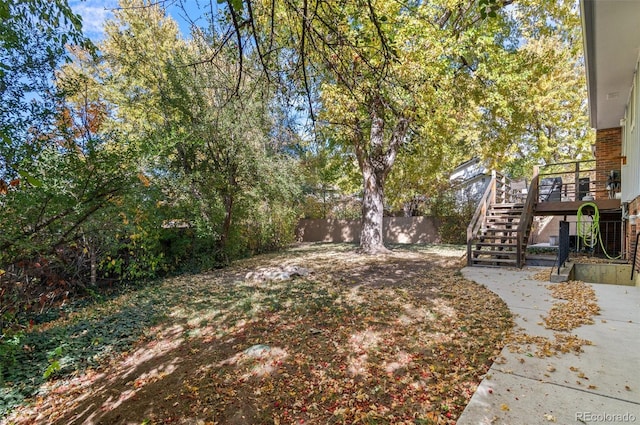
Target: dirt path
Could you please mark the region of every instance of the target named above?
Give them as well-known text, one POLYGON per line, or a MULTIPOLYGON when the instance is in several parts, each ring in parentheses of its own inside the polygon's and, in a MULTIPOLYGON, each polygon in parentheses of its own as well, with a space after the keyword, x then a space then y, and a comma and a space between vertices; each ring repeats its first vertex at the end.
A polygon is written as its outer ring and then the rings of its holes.
MULTIPOLYGON (((165 311, 155 326, 145 328, 142 338, 127 352, 109 355, 101 365, 48 382, 28 406, 17 409, 2 423, 114 424, 191 423, 249 424, 414 423, 454 423, 498 352, 512 323, 506 305, 487 289, 463 279, 457 271, 461 251, 419 247, 395 249, 391 255, 376 257, 357 255, 349 245, 302 245, 283 254, 263 256, 240 262, 225 270, 167 280, 157 287, 111 301, 100 314, 103 318, 121 314, 135 296, 153 300, 153 311, 165 311), (306 268, 310 273, 283 281, 245 278, 281 270, 288 266, 306 268)), ((79 314, 48 325, 48 329, 89 320, 90 314, 79 314)))

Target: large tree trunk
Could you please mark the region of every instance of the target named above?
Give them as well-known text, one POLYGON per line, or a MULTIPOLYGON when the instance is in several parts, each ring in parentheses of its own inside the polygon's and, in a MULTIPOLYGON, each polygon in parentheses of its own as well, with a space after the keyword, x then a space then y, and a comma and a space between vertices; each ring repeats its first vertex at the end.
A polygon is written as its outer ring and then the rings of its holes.
POLYGON ((371 165, 365 163, 362 170, 364 189, 362 205, 362 227, 360 241, 360 248, 362 252, 370 254, 382 253, 388 251, 384 245, 383 230, 384 204, 384 175, 377 173, 371 165))
POLYGON ((389 142, 385 144, 384 137, 384 123, 381 99, 376 99, 373 104, 371 115, 371 131, 367 147, 362 143, 356 143, 356 154, 363 177, 362 230, 361 229, 360 248, 361 252, 369 254, 376 254, 388 252, 383 239, 384 195, 384 186, 385 180, 395 161, 398 149, 407 134, 409 121, 405 118, 400 118, 393 130, 389 142))
POLYGON ((229 237, 231 229, 233 209, 234 203, 234 197, 232 193, 230 193, 224 196, 225 211, 225 215, 221 234, 220 243, 220 247, 226 257, 226 252, 227 244, 229 237))

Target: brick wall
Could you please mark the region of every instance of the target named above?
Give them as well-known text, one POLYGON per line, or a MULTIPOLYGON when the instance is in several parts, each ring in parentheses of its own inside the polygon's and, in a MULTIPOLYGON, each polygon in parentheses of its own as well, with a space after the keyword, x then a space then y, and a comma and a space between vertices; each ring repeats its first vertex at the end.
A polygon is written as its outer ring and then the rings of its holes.
POLYGON ((607 179, 611 170, 621 171, 622 138, 622 130, 621 127, 615 128, 596 130, 595 155, 597 172, 596 173, 596 182, 595 186, 596 194, 596 199, 606 199, 608 195, 606 188, 607 183, 607 179))

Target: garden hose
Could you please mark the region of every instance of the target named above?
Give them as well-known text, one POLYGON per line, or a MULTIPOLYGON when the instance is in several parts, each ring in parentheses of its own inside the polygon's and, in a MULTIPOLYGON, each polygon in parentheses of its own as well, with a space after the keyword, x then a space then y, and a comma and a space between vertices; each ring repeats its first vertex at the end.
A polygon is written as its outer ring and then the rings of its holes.
POLYGON ((616 257, 611 257, 607 252, 602 241, 602 236, 600 231, 599 212, 597 205, 591 202, 587 202, 580 206, 577 212, 577 232, 578 238, 582 241, 583 245, 591 249, 595 248, 598 243, 599 243, 602 250, 606 257, 611 260, 620 258, 620 256, 616 257), (589 222, 583 218, 583 214, 582 209, 585 207, 591 207, 594 209, 594 213, 591 217, 591 221, 589 222))

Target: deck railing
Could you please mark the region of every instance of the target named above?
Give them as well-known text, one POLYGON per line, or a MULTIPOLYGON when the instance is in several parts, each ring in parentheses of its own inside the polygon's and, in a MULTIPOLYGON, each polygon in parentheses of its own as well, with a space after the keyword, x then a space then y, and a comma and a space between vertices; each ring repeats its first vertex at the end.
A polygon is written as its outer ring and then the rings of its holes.
POLYGON ((615 199, 620 191, 620 166, 612 165, 620 162, 617 158, 611 158, 606 165, 596 166, 596 160, 577 161, 552 164, 540 167, 539 177, 540 197, 540 202, 589 201, 607 199, 615 199))
POLYGON ((526 247, 528 240, 529 232, 534 216, 535 206, 538 200, 539 184, 538 172, 539 173, 538 167, 534 167, 534 173, 528 189, 522 216, 519 223, 517 231, 517 267, 520 268, 524 266, 526 254, 526 247))

